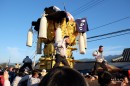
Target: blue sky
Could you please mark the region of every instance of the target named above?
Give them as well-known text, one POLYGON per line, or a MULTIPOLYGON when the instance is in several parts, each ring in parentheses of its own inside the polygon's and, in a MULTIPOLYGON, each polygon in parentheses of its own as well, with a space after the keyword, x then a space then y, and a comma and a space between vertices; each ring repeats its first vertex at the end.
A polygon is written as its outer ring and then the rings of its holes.
MULTIPOLYGON (((42 14, 45 7, 53 6, 54 5, 58 7, 62 10, 64 10, 63 4, 64 2, 67 11, 71 13, 74 17, 75 19, 77 18, 81 18, 86 17, 87 19, 90 31, 87 32, 87 36, 89 37, 102 34, 120 30, 130 28, 130 18, 122 21, 93 30, 90 30, 94 28, 105 24, 125 17, 130 16, 130 0, 1 0, 0 3, 0 40, 0 63, 3 62, 8 62, 10 57, 11 62, 22 62, 23 58, 28 55, 32 58, 36 49, 36 45, 34 42, 32 48, 26 46, 27 32, 31 25, 31 22, 37 20, 41 15, 42 14), (89 6, 92 4, 83 5, 91 1, 92 2, 102 1, 101 3, 95 6, 91 7, 89 6), (79 12, 78 8, 79 8, 84 5, 84 6, 79 12), (91 8, 86 8, 89 7, 91 8)), ((92 52, 97 49, 99 45, 103 45, 104 47, 104 55, 116 55, 121 54, 124 48, 129 48, 130 46, 130 34, 126 35, 125 35, 108 39, 100 40, 98 41, 88 42, 88 48, 86 54, 82 55, 80 55, 78 50, 73 52, 75 59, 92 58, 92 52)), ((39 59, 40 55, 36 55, 36 59, 39 59)), ((36 34, 34 34, 34 41, 36 40, 36 34)))

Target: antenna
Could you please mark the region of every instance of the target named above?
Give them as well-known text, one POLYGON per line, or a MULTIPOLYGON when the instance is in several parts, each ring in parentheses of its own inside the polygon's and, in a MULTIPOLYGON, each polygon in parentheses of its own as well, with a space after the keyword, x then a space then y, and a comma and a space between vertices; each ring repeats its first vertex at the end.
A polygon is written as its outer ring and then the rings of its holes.
POLYGON ((64 9, 67 13, 65 6, 65 3, 63 3, 64 7, 64 9))

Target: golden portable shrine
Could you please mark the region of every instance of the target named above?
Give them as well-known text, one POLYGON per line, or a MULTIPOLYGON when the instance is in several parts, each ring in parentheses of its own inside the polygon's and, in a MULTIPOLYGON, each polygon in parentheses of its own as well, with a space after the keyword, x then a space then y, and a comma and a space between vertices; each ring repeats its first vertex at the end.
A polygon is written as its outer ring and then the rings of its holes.
MULTIPOLYGON (((86 43, 86 29, 85 31, 81 31, 77 30, 77 25, 73 17, 70 13, 65 11, 61 11, 58 7, 54 6, 50 6, 52 7, 46 8, 45 7, 44 12, 41 18, 40 17, 37 21, 33 21, 32 24, 33 27, 34 25, 34 29, 38 32, 37 43, 37 54, 41 54, 43 53, 40 58, 39 61, 39 69, 49 69, 53 68, 53 67, 55 63, 55 57, 56 51, 55 53, 54 43, 55 43, 63 39, 63 37, 67 35, 70 39, 70 43, 67 49, 67 53, 66 51, 67 56, 67 60, 71 68, 73 68, 74 63, 74 59, 72 51, 77 50, 77 48, 73 47, 77 44, 76 41, 77 37, 79 37, 79 41, 78 39, 79 45, 80 53, 83 54, 85 53, 86 43), (44 43, 44 47, 42 50, 42 43, 44 43)), ((30 28, 28 34, 27 43, 26 45, 31 47, 32 45, 32 40, 33 32, 32 28, 30 28)), ((86 25, 83 23, 87 23, 82 20, 82 24, 80 24, 81 26, 86 25)), ((60 65, 61 66, 63 66, 62 62, 60 65)), ((81 27, 80 30, 82 29, 81 27)))

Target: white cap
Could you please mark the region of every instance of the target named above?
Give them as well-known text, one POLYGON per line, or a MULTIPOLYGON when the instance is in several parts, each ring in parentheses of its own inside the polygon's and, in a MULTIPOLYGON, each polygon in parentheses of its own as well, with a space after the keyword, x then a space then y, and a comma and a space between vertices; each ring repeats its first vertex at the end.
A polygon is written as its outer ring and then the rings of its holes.
POLYGON ((86 75, 89 75, 89 73, 86 73, 86 75))
POLYGON ((43 69, 42 72, 46 72, 46 69, 43 69))

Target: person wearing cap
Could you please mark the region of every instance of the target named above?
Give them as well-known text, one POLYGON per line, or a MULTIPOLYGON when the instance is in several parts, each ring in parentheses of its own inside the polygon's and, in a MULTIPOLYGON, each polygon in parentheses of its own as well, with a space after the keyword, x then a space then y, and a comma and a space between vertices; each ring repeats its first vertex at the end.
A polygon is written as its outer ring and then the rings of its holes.
POLYGON ((93 52, 93 56, 95 57, 96 61, 94 67, 94 72, 93 70, 94 74, 97 74, 97 69, 99 66, 103 68, 104 71, 108 71, 106 64, 107 61, 104 59, 103 52, 103 47, 104 46, 100 45, 98 50, 97 50, 93 52))
POLYGON ((56 52, 55 59, 56 57, 55 62, 56 62, 54 66, 55 67, 59 66, 61 61, 64 65, 64 66, 68 66, 69 68, 69 66, 68 62, 66 58, 67 58, 66 50, 70 42, 69 36, 64 36, 63 40, 59 41, 56 43, 54 45, 56 52))
POLYGON ((41 74, 43 77, 47 74, 46 69, 43 69, 41 73, 41 74))
POLYGON ((46 69, 43 69, 40 74, 41 74, 41 75, 40 79, 44 78, 44 77, 47 73, 46 69))

